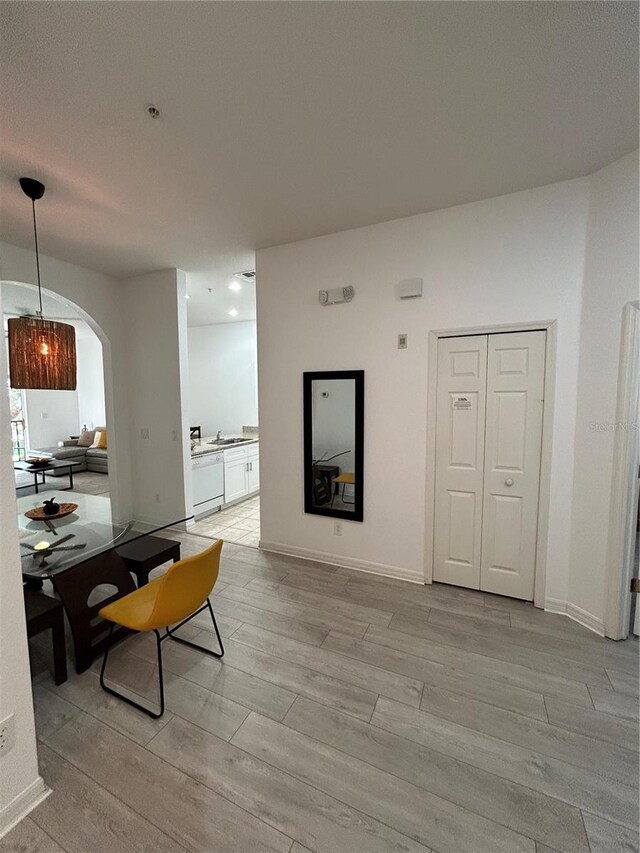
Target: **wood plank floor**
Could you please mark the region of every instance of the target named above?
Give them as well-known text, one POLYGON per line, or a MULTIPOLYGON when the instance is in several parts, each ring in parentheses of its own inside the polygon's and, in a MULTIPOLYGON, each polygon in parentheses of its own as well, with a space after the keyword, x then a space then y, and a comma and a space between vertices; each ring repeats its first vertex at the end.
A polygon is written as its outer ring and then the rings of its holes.
MULTIPOLYGON (((431 851, 435 853, 554 853, 638 853, 638 641, 605 641, 564 617, 542 613, 521 602, 441 585, 424 587, 226 544, 213 601, 227 652, 222 662, 175 643, 165 642, 166 714, 155 722, 100 690, 96 668, 55 688, 50 674, 46 638, 35 638, 31 645, 41 772, 54 793, 0 843, 0 851, 101 853, 105 851, 281 851, 285 853, 357 853, 431 851)), ((154 641, 137 635, 119 646, 110 659, 110 678, 134 694, 154 699, 157 678, 154 641)), ((183 636, 214 647, 215 638, 204 614, 183 629, 183 636)), ((205 538, 181 533, 184 555, 202 550, 205 538)))

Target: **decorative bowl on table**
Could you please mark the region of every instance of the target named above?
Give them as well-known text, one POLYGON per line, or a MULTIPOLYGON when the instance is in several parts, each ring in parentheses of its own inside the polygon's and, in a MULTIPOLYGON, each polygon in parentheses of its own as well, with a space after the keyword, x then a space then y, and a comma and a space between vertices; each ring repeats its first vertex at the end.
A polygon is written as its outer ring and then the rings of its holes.
POLYGON ((51 463, 51 458, 39 456, 40 457, 27 457, 26 461, 31 467, 36 468, 41 467, 45 467, 51 463))
POLYGON ((40 507, 24 512, 25 516, 30 519, 36 521, 48 521, 62 518, 71 514, 78 509, 78 504, 72 503, 60 503, 58 512, 54 514, 49 514, 45 512, 44 507, 40 507))

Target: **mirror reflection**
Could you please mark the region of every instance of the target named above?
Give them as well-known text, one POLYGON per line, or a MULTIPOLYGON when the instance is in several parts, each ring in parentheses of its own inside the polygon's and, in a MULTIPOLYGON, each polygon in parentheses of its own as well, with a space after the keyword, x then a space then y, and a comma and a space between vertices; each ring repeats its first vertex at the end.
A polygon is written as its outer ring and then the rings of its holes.
POLYGON ((362 451, 363 371, 341 371, 305 374, 305 511, 362 521, 362 451))

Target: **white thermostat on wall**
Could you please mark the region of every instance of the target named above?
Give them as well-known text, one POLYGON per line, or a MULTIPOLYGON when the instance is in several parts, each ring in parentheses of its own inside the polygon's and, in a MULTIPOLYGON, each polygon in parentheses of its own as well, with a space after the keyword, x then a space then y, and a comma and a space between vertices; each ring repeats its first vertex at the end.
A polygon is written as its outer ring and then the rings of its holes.
POLYGON ((336 288, 328 290, 320 290, 318 295, 320 304, 325 305, 335 304, 349 302, 353 299, 354 294, 354 290, 353 286, 348 286, 343 288, 336 288))

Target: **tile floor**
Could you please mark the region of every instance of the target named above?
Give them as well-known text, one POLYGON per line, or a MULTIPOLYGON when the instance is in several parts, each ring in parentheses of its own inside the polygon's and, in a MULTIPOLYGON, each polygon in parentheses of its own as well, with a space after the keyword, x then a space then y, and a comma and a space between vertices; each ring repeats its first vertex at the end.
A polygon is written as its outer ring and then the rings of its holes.
POLYGON ((258 495, 205 518, 195 523, 190 529, 191 533, 212 538, 221 538, 227 542, 258 548, 260 536, 260 499, 258 495))
MULTIPOLYGON (((542 612, 522 602, 439 584, 424 587, 226 543, 212 601, 226 648, 222 661, 168 641, 164 653, 167 712, 155 722, 99 689, 97 664, 56 688, 49 673, 50 653, 44 633, 31 641, 40 770, 54 792, 1 842, 0 851, 28 853, 158 851, 325 853, 626 853, 638 852, 638 640, 616 643, 599 637, 565 617, 542 612)), ((127 639, 110 656, 109 678, 149 700, 156 696, 154 637, 141 635, 127 639)), ((185 628, 185 636, 202 644, 216 643, 203 613, 185 628)), ((202 537, 166 531, 169 538, 181 538, 185 556, 202 549, 202 537)))

